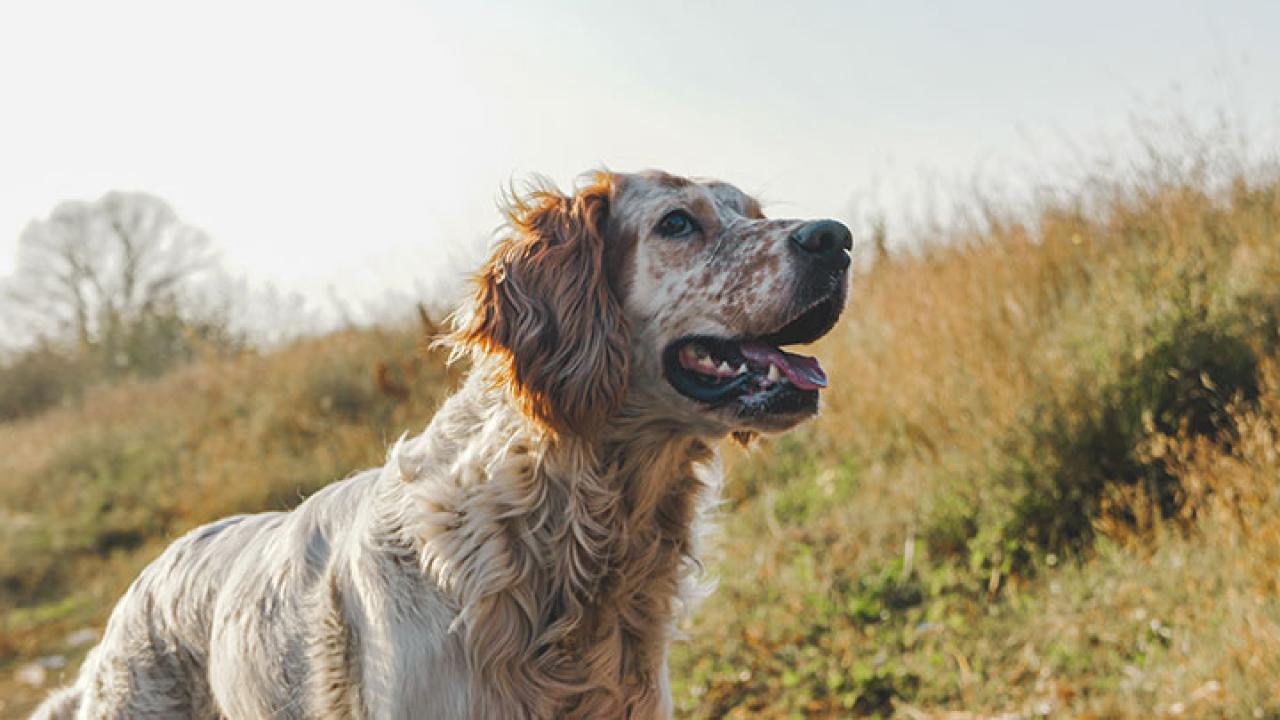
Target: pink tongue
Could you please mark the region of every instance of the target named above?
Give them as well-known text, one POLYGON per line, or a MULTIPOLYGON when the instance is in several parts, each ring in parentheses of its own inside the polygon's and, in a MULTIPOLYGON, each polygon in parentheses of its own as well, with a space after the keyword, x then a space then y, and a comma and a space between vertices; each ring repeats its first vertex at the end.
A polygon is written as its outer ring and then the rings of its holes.
POLYGON ((827 387, 827 378, 817 359, 785 352, 760 342, 741 343, 740 349, 744 356, 755 365, 767 368, 770 363, 776 365, 788 378, 793 385, 803 390, 815 390, 827 387))

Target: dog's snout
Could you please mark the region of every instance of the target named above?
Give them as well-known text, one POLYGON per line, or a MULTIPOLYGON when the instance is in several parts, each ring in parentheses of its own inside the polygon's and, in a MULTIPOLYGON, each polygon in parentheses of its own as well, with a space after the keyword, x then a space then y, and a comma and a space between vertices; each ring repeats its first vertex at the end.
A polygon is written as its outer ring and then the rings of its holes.
POLYGON ((820 220, 807 223, 798 228, 788 238, 793 247, 803 254, 823 264, 832 266, 836 269, 842 270, 850 264, 848 252, 852 247, 852 236, 848 228, 842 223, 832 220, 820 220))

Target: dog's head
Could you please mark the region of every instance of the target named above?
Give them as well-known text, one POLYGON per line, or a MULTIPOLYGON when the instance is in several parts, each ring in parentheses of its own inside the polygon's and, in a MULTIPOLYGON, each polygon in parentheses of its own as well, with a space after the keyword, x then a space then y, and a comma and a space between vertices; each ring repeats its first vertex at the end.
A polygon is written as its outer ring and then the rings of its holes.
POLYGON ((832 328, 841 313, 848 289, 850 232, 833 220, 808 221, 765 218, 757 201, 725 182, 693 181, 650 170, 636 174, 600 173, 571 197, 548 188, 512 202, 509 229, 478 276, 475 296, 455 321, 454 344, 496 364, 500 380, 529 416, 555 433, 595 436, 618 412, 630 412, 708 435, 786 429, 815 413, 826 378, 816 359, 784 351, 783 346, 813 342, 832 328))

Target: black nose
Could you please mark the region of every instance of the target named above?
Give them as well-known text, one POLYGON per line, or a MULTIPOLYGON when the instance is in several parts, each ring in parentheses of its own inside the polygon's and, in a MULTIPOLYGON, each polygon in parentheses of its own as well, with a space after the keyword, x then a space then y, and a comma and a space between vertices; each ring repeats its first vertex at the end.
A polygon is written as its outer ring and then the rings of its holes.
POLYGON ((832 220, 820 220, 807 223, 795 230, 789 237, 792 244, 801 252, 825 264, 832 264, 842 269, 848 266, 850 261, 847 251, 852 248, 852 239, 850 230, 842 223, 832 220))

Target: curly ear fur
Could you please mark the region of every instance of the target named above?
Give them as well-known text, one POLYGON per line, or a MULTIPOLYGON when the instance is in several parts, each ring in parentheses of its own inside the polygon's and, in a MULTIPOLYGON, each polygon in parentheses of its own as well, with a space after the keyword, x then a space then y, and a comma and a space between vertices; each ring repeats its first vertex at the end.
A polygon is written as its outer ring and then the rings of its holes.
POLYGON ((613 186, 607 174, 597 175, 593 184, 569 197, 550 187, 513 200, 508 211, 510 230, 476 278, 476 288, 470 313, 458 319, 452 338, 455 348, 468 348, 475 355, 497 359, 499 371, 496 381, 507 386, 524 413, 554 434, 593 435, 620 406, 626 394, 629 366, 629 336, 619 303, 606 278, 604 238, 613 186))

